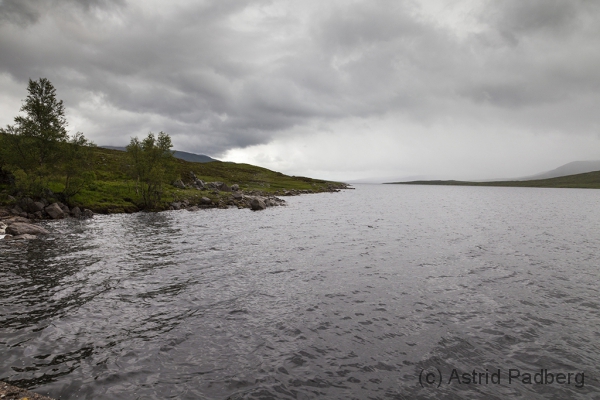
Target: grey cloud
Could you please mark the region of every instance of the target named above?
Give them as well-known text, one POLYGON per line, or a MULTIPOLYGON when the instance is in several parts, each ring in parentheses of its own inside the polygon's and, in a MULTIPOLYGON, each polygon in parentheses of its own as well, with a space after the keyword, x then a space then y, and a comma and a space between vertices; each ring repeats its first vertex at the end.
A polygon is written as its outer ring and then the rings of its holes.
POLYGON ((0 3, 0 22, 14 23, 20 25, 27 25, 35 23, 45 14, 49 12, 54 8, 65 5, 72 6, 88 11, 94 8, 107 8, 114 5, 121 6, 125 4, 125 0, 2 0, 0 3))
MULTIPOLYGON (((85 114, 98 128, 98 138, 117 134, 124 139, 153 121, 162 121, 153 131, 165 130, 194 150, 215 155, 231 148, 265 143, 298 127, 340 121, 349 118, 372 118, 393 114, 425 125, 448 117, 473 118, 483 109, 496 108, 498 119, 523 108, 539 110, 585 96, 596 97, 600 82, 599 61, 596 57, 593 22, 599 22, 597 10, 589 1, 520 1, 490 2, 478 19, 486 29, 459 39, 450 29, 417 17, 418 3, 411 1, 360 1, 334 6, 326 2, 309 3, 317 9, 303 21, 291 11, 262 20, 254 26, 251 17, 244 27, 236 19, 251 7, 256 15, 261 15, 262 7, 285 4, 268 1, 242 2, 235 0, 175 3, 163 14, 144 12, 144 2, 109 0, 55 0, 49 3, 75 10, 66 27, 57 9, 41 7, 41 0, 4 0, 0 5, 1 19, 19 24, 0 24, 0 70, 25 83, 28 78, 48 77, 65 97, 67 106, 77 109, 92 95, 131 116, 117 121, 85 114), (88 11, 98 8, 114 14, 116 22, 88 11), (42 25, 42 11, 57 27, 42 25), (43 44, 34 39, 47 33, 43 44)), ((598 116, 580 113, 573 129, 585 130, 599 123, 598 116)), ((544 126, 537 113, 514 116, 528 126, 544 126)), ((566 117, 570 111, 553 108, 553 118, 566 117)))

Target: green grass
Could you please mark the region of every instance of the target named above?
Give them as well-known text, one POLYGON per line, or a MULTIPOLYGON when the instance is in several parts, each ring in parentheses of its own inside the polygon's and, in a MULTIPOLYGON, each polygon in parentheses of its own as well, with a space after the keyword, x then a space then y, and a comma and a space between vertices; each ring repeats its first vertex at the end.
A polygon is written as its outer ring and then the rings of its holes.
MULTIPOLYGON (((173 175, 178 177, 188 184, 192 181, 191 171, 200 179, 206 182, 220 181, 229 185, 238 184, 243 191, 258 191, 264 194, 281 194, 286 190, 310 190, 316 192, 327 191, 332 188, 344 188, 345 184, 303 177, 289 176, 253 165, 224 162, 194 163, 175 158, 173 162, 173 175)), ((139 199, 136 193, 135 184, 127 175, 128 162, 126 153, 122 151, 100 148, 94 148, 94 156, 96 181, 73 197, 72 203, 81 207, 89 208, 97 212, 132 212, 138 210, 139 199)), ((163 203, 159 208, 165 208, 170 202, 188 199, 191 204, 195 204, 203 197, 211 198, 216 204, 220 198, 229 198, 229 193, 223 192, 215 194, 210 191, 200 191, 196 189, 179 189, 169 184, 164 185, 163 203)))
POLYGON ((556 188, 579 188, 600 189, 600 171, 592 172, 547 179, 519 181, 475 182, 450 180, 444 181, 440 180, 424 181, 400 182, 393 182, 388 184, 430 185, 472 186, 519 187, 533 187, 556 188))

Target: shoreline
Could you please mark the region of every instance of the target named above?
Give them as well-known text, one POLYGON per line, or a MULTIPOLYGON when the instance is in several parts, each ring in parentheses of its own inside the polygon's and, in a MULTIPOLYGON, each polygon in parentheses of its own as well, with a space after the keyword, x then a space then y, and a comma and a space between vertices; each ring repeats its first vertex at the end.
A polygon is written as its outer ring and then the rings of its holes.
POLYGON ((35 223, 40 221, 57 220, 69 218, 80 219, 90 219, 96 214, 102 215, 143 212, 157 212, 173 210, 186 210, 192 212, 204 209, 226 209, 233 208, 260 211, 270 207, 285 206, 287 202, 277 196, 283 197, 322 193, 335 193, 345 189, 350 190, 355 189, 344 183, 329 184, 325 189, 315 190, 304 190, 294 189, 277 191, 273 193, 267 193, 256 190, 244 191, 234 186, 235 191, 223 184, 211 192, 213 199, 205 196, 190 196, 168 203, 163 203, 160 208, 148 209, 137 208, 128 210, 108 208, 94 211, 87 208, 76 206, 70 207, 60 202, 51 203, 45 199, 39 199, 35 200, 27 197, 13 200, 13 204, 0 206, 0 240, 11 241, 17 241, 35 239, 42 235, 47 235, 51 233, 35 223), (214 195, 218 196, 215 202, 214 195))
POLYGON ((32 392, 7 383, 0 380, 0 398, 3 400, 20 400, 24 399, 33 400, 55 400, 55 399, 32 392))

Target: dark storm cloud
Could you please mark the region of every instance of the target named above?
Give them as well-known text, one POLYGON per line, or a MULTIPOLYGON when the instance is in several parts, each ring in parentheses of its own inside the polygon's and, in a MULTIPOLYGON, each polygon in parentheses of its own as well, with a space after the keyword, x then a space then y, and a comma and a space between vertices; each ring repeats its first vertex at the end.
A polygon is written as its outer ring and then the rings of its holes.
POLYGON ((479 25, 469 31, 459 23, 445 24, 443 14, 429 18, 414 1, 300 2, 252 1, 235 0, 154 2, 109 0, 61 1, 5 0, 0 3, 0 71, 25 84, 28 78, 48 77, 73 110, 97 129, 96 136, 122 145, 133 133, 144 129, 165 130, 188 149, 216 155, 228 149, 263 143, 312 123, 334 123, 350 118, 374 118, 393 115, 425 125, 449 117, 470 119, 488 109, 497 110, 490 118, 504 119, 507 113, 519 111, 511 117, 536 131, 552 120, 553 128, 586 131, 599 124, 598 116, 581 107, 574 122, 569 107, 548 109, 551 105, 596 96, 600 81, 599 57, 596 53, 599 9, 592 1, 557 1, 551 0, 490 2, 469 16, 479 25), (95 113, 90 98, 107 111, 95 113))

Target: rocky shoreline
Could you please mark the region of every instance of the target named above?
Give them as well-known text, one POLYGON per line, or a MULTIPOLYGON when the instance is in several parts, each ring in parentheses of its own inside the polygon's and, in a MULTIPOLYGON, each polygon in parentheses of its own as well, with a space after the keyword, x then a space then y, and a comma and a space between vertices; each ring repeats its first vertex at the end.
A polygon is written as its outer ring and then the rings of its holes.
POLYGON ((5 400, 21 400, 25 399, 30 400, 54 400, 48 397, 37 394, 38 393, 31 392, 3 382, 0 382, 0 399, 5 400))
MULTIPOLYGON (((168 203, 163 208, 152 211, 181 210, 194 211, 211 208, 236 208, 241 209, 248 208, 254 211, 258 211, 277 206, 286 206, 286 201, 277 196, 294 196, 304 194, 331 192, 338 192, 342 189, 351 189, 346 183, 336 187, 332 185, 325 190, 282 190, 267 194, 257 190, 244 191, 236 184, 229 186, 222 182, 210 182, 206 183, 199 180, 195 180, 192 187, 202 191, 207 191, 207 195, 196 195, 168 203), (213 195, 211 200, 208 195, 213 195)), ((9 240, 25 240, 34 239, 39 236, 50 234, 47 230, 33 223, 40 220, 55 220, 67 218, 85 219, 93 218, 94 214, 92 210, 75 206, 70 208, 61 202, 51 202, 42 198, 36 200, 26 197, 19 200, 9 195, 9 200, 12 204, 8 206, 0 206, 0 239, 9 240)), ((191 187, 177 180, 173 185, 183 189, 191 187)))

